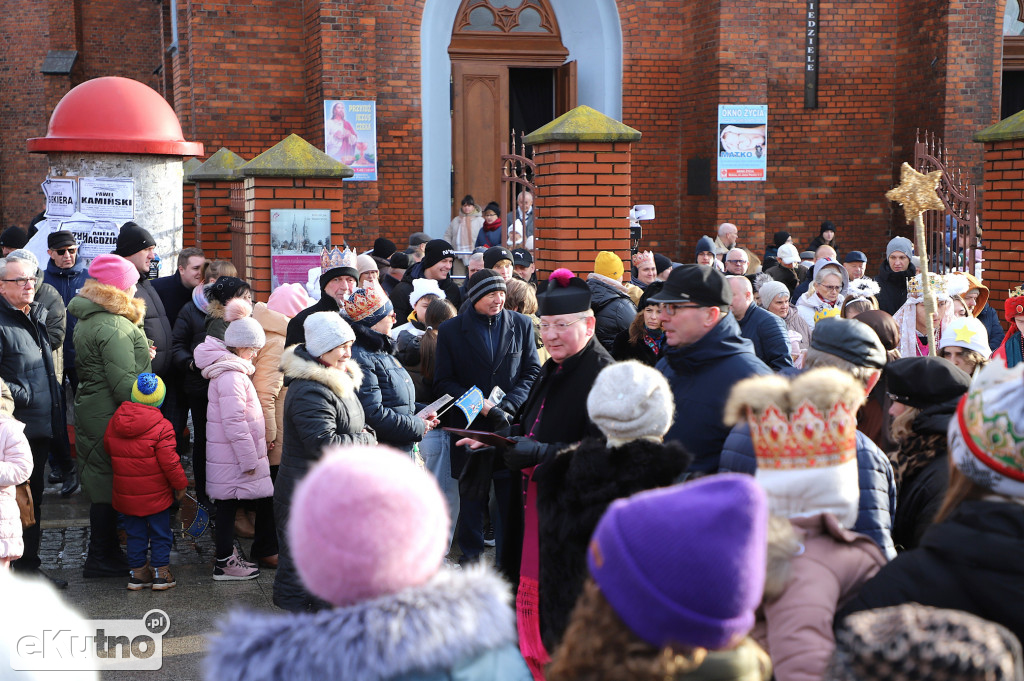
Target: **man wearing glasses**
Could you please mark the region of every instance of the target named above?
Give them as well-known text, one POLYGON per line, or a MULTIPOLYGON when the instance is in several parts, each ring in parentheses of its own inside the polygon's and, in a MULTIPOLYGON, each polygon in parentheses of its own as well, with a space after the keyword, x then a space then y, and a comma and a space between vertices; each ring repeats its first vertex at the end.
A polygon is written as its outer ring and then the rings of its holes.
POLYGON ((725 276, 708 266, 684 265, 673 270, 661 292, 649 300, 661 304, 660 318, 668 348, 656 366, 666 377, 673 390, 676 406, 675 419, 665 439, 678 441, 694 455, 694 460, 687 472, 690 478, 717 472, 721 449, 729 430, 723 422, 723 409, 733 385, 746 377, 771 374, 771 369, 755 355, 753 345, 741 335, 739 326, 730 310, 733 294, 725 276))

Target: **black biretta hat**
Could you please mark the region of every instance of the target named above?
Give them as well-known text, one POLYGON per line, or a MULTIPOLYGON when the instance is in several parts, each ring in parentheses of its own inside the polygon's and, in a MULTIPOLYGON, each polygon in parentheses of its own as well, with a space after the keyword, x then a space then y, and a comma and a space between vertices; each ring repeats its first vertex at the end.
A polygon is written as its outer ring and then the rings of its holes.
POLYGON ((567 269, 561 268, 552 272, 546 290, 537 296, 538 302, 538 316, 546 316, 568 314, 583 312, 591 308, 591 291, 585 282, 567 269))

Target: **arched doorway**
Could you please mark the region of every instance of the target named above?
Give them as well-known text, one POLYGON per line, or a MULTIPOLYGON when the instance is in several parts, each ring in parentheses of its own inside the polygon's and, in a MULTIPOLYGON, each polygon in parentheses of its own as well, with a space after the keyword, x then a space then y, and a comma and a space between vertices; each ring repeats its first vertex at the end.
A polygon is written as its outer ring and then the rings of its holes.
MULTIPOLYGON (((452 198, 456 192, 451 179, 454 168, 452 126, 453 61, 448 52, 457 18, 462 10, 463 0, 425 0, 420 30, 421 62, 421 92, 424 230, 433 235, 440 236, 454 213, 452 198)), ((546 0, 559 28, 561 44, 569 52, 564 61, 577 61, 577 81, 578 103, 590 106, 617 120, 622 116, 622 37, 616 0, 546 0)))
MULTIPOLYGON (((562 43, 557 20, 546 0, 463 0, 455 19, 448 51, 452 66, 452 185, 455 204, 466 194, 472 194, 481 205, 492 200, 500 202, 500 157, 503 145, 507 149, 511 133, 530 132, 576 106, 576 62, 568 59, 568 51, 562 43)), ((510 197, 505 197, 508 206, 513 205, 510 197)))

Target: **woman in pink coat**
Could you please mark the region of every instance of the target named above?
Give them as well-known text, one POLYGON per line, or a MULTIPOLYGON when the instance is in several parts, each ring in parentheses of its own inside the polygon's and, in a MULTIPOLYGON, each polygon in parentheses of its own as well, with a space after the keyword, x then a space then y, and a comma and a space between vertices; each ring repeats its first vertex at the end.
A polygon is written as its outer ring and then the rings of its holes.
MULTIPOLYGON (((225 320, 229 322, 223 341, 209 335, 194 351, 195 364, 209 381, 207 420, 207 493, 215 503, 218 519, 235 518, 239 500, 255 500, 256 516, 256 532, 251 553, 256 560, 277 555, 276 529, 273 520, 273 485, 271 480, 265 435, 265 423, 259 399, 250 377, 254 371, 252 360, 265 342, 265 335, 259 324, 249 316, 253 308, 245 299, 237 298, 229 301, 225 309, 225 320)), ((260 575, 257 566, 241 558, 234 548, 234 527, 232 522, 220 522, 216 524, 216 562, 213 579, 219 581, 252 579, 260 575)))
POLYGON ((7 568, 12 561, 20 557, 24 551, 23 534, 20 512, 15 496, 15 486, 28 481, 33 469, 33 458, 28 441, 24 435, 24 424, 5 414, 0 412, 0 570, 7 568))

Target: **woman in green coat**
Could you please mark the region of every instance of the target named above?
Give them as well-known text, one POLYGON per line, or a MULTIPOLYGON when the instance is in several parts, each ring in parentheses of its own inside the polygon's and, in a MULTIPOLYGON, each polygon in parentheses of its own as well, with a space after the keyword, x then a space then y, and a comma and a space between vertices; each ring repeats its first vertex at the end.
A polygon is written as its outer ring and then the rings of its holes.
POLYGON ((95 258, 88 269, 91 277, 68 305, 68 312, 78 319, 73 338, 80 384, 75 399, 76 448, 82 489, 90 502, 90 544, 84 571, 84 577, 126 576, 128 570, 126 558, 120 549, 116 533, 117 515, 111 504, 113 474, 109 454, 105 451, 103 438, 109 421, 118 406, 131 398, 132 388, 140 373, 149 372, 154 351, 141 328, 146 311, 144 301, 133 298, 139 274, 134 265, 120 256, 109 254, 95 258))

